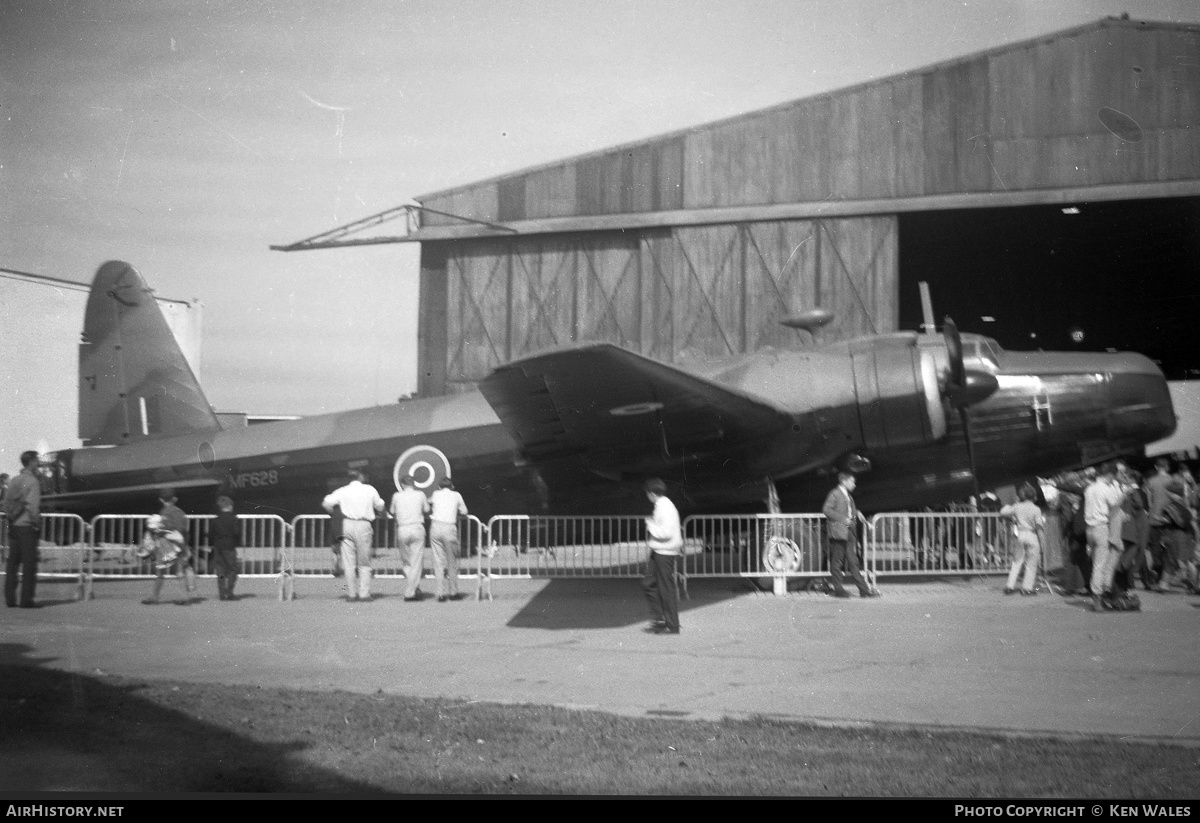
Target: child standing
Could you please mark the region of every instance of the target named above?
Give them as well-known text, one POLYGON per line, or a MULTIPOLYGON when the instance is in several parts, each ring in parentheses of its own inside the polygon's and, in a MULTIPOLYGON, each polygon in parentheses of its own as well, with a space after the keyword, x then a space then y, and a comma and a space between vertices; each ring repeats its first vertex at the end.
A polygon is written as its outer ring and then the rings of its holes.
POLYGON ((234 503, 230 497, 223 495, 217 498, 218 513, 212 525, 211 537, 213 570, 217 578, 219 599, 223 601, 236 599, 233 593, 239 570, 237 547, 240 536, 240 524, 234 512, 234 503))

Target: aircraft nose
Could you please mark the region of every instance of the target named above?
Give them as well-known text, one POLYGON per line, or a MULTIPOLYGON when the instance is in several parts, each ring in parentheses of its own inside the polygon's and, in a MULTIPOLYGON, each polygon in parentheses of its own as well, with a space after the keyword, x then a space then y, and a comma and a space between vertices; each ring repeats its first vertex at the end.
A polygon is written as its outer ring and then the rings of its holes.
POLYGON ((1175 431, 1177 420, 1167 383, 1162 373, 1152 361, 1139 355, 1122 355, 1120 360, 1110 371, 1109 391, 1110 409, 1106 417, 1107 434, 1110 440, 1135 440, 1142 443, 1149 443, 1169 436, 1175 431))

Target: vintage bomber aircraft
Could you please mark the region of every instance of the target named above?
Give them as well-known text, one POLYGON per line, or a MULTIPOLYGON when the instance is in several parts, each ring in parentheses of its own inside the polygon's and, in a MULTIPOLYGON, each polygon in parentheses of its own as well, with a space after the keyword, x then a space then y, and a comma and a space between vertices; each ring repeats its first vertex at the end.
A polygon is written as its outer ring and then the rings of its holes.
MULTIPOLYGON (((475 513, 639 513, 646 507, 639 485, 648 475, 666 478, 684 511, 761 511, 767 498, 777 498, 785 511, 816 510, 840 466, 862 472, 857 498, 865 511, 891 510, 958 500, 976 490, 1070 469, 1133 451, 1172 432, 1176 422, 1164 377, 1151 361, 1137 354, 1011 353, 984 336, 960 334, 948 318, 942 335, 903 332, 853 339, 809 351, 761 350, 734 360, 687 369, 658 362, 609 344, 592 344, 526 357, 493 370, 476 392, 223 430, 137 270, 116 260, 99 267, 89 298, 80 355, 80 435, 86 446, 50 455, 50 505, 82 513, 152 510, 160 487, 174 487, 187 510, 209 512, 218 490, 234 495, 242 513, 316 513, 331 478, 343 478, 348 467, 363 468, 385 498, 404 473, 428 489, 450 472, 475 513)), ((829 315, 816 309, 791 325, 820 324, 829 315)))

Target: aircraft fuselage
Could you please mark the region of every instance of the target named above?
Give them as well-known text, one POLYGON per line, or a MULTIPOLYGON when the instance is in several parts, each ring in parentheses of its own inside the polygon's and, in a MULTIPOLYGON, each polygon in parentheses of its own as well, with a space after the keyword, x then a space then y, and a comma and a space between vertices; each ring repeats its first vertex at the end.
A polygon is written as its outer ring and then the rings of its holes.
MULTIPOLYGON (((331 482, 340 482, 349 467, 362 468, 386 500, 394 491, 400 457, 422 448, 443 454, 473 513, 485 518, 497 513, 542 514, 640 513, 644 506, 639 477, 611 478, 576 469, 566 483, 523 462, 514 441, 482 395, 471 393, 193 435, 58 452, 59 508, 85 513, 155 510, 159 486, 174 486, 189 512, 211 512, 217 491, 234 496, 240 513, 275 513, 285 518, 317 512, 331 482), (110 488, 143 489, 113 497, 94 493, 110 488)), ((772 373, 795 382, 773 399, 791 410, 793 425, 749 449, 747 443, 681 452, 669 479, 679 484, 684 510, 730 511, 762 508, 767 475, 775 479, 784 510, 815 511, 832 482, 835 458, 852 452, 870 460, 872 469, 861 475, 857 496, 864 511, 898 510, 959 500, 974 492, 964 430, 957 414, 946 413, 946 430, 935 439, 912 436, 909 443, 887 443, 887 432, 916 432, 920 427, 901 416, 911 413, 916 401, 902 402, 878 389, 867 398, 860 378, 856 386, 850 353, 772 353, 711 376, 749 393, 765 391, 772 373), (839 370, 829 358, 846 360, 839 370)), ((1083 465, 1133 450, 1174 430, 1174 415, 1163 375, 1142 356, 1003 352, 989 362, 999 388, 968 410, 980 487, 990 488, 1083 465)), ((431 466, 418 477, 428 483, 436 473, 431 466)))

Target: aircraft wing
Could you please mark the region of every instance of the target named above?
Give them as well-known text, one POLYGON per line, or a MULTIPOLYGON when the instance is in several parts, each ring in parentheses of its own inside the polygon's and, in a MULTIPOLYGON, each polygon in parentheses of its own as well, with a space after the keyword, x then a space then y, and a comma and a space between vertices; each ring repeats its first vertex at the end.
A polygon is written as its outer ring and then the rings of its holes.
POLYGON ((668 470, 684 460, 748 445, 769 436, 792 424, 789 415, 761 400, 609 344, 598 344, 528 357, 498 368, 480 383, 481 390, 528 460, 538 463, 576 457, 591 471, 616 476, 626 472, 644 474, 668 470))

